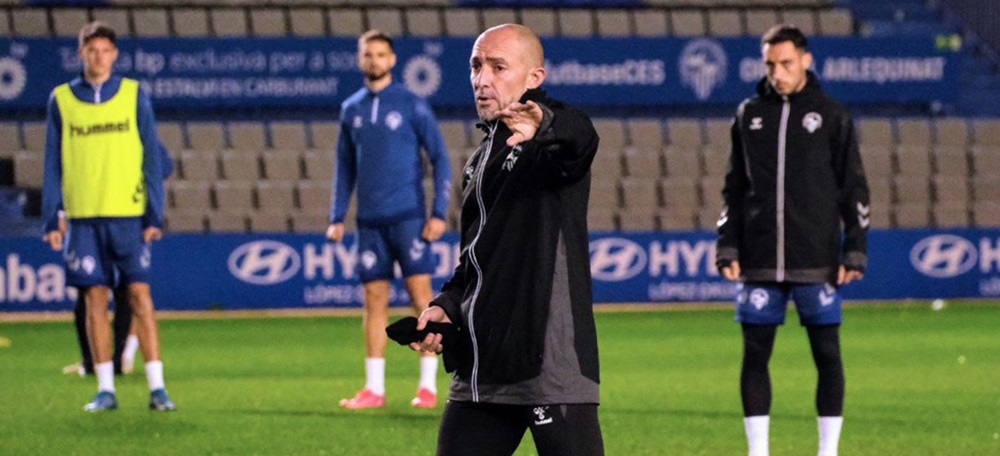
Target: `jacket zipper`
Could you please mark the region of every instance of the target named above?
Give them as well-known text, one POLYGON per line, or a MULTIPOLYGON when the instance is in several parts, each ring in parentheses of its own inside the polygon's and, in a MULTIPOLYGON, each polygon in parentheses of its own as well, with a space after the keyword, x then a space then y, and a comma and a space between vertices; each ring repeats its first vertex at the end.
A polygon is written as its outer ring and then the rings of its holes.
POLYGON ((374 98, 372 106, 371 115, 370 121, 373 125, 377 123, 377 120, 379 108, 379 97, 376 95, 374 98))
POLYGON ((780 128, 779 126, 778 149, 776 205, 776 228, 777 232, 776 247, 776 282, 784 282, 785 270, 785 185, 786 163, 787 128, 788 119, 790 114, 790 102, 787 96, 783 96, 783 101, 780 128))
POLYGON ((492 149, 498 122, 490 128, 488 144, 484 154, 480 160, 474 188, 474 192, 479 212, 479 227, 476 235, 470 243, 468 247, 470 262, 476 272, 476 285, 472 295, 469 299, 469 310, 467 320, 473 351, 473 365, 470 382, 473 402, 479 402, 478 379, 479 361, 478 346, 474 323, 474 315, 475 307, 482 285, 482 270, 475 252, 475 247, 485 226, 486 214, 482 193, 482 180, 492 149))

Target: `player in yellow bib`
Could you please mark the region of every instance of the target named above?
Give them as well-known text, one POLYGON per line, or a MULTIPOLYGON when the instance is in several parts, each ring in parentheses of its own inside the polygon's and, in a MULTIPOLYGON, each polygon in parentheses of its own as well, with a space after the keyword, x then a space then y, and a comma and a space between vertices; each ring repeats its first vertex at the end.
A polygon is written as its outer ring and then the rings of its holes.
POLYGON ((176 408, 165 390, 158 332, 148 278, 151 261, 150 243, 160 238, 163 219, 164 193, 154 114, 149 98, 136 81, 112 74, 118 54, 115 31, 99 21, 83 26, 79 38, 79 53, 85 70, 81 76, 54 89, 49 100, 43 196, 44 239, 53 249, 65 253, 67 284, 78 288, 86 301, 88 335, 98 382, 98 394, 84 407, 88 412, 117 409, 112 356, 111 330, 107 311, 112 286, 120 282, 128 288, 128 305, 133 311, 150 391, 149 407, 154 410, 172 410, 176 408), (58 213, 62 207, 68 220, 68 230, 60 230, 58 213))

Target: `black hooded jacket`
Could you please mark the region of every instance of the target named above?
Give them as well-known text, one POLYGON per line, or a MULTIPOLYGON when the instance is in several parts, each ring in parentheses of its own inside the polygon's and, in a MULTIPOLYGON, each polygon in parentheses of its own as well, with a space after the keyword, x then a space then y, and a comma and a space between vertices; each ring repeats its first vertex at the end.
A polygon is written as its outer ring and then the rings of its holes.
POLYGON ((809 71, 806 86, 799 92, 786 96, 779 95, 764 78, 758 85, 758 96, 744 101, 738 108, 731 131, 732 152, 723 194, 726 206, 718 225, 717 263, 722 267, 738 259, 745 280, 805 283, 835 283, 838 266, 863 271, 867 264, 867 233, 870 220, 869 194, 852 118, 844 107, 824 94, 815 75, 809 71))
POLYGON ((533 100, 541 106, 545 116, 535 137, 512 148, 505 143, 512 134, 503 122, 490 122, 479 125, 487 134, 463 170, 463 193, 460 260, 453 276, 430 305, 441 306, 460 331, 459 343, 444 347, 445 365, 449 372, 457 370, 456 380, 470 384, 474 400, 478 400, 478 385, 498 385, 522 382, 541 375, 546 338, 553 301, 570 304, 558 308, 569 311, 573 346, 557 348, 562 353, 573 353, 581 375, 598 382, 597 342, 592 310, 587 213, 591 175, 590 167, 598 147, 598 135, 586 114, 547 97, 542 89, 529 90, 520 101, 533 100), (559 289, 568 290, 568 296, 560 296, 559 289), (561 270, 566 277, 556 277, 561 270))

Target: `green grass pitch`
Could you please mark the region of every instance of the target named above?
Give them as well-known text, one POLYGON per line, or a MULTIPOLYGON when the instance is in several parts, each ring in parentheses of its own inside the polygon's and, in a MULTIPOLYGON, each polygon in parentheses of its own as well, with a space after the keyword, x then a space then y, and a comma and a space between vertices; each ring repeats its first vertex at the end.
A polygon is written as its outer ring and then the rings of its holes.
MULTIPOLYGON (((174 413, 156 413, 146 410, 148 393, 143 373, 118 379, 119 411, 88 415, 81 408, 96 391, 95 379, 60 374, 60 368, 77 357, 71 323, 1 323, 0 343, 0 455, 402 455, 433 455, 441 410, 413 410, 407 405, 416 388, 417 357, 407 349, 393 345, 388 352, 387 383, 388 407, 375 411, 346 411, 335 406, 340 398, 353 394, 363 380, 360 317, 171 320, 161 322, 167 387, 180 409, 174 413)), ((1000 303, 954 303, 936 312, 925 302, 848 307, 842 337, 847 379, 846 419, 841 444, 841 455, 1000 455, 1000 303)), ((602 312, 597 315, 603 376, 600 415, 608 455, 745 455, 738 389, 740 335, 728 306, 706 310, 602 312)), ((770 446, 774 455, 810 455, 816 453, 815 374, 804 332, 793 313, 780 332, 771 365, 774 395, 770 446)), ((535 454, 529 436, 516 454, 535 454)), ((448 378, 441 372, 439 389, 446 391, 448 378)))

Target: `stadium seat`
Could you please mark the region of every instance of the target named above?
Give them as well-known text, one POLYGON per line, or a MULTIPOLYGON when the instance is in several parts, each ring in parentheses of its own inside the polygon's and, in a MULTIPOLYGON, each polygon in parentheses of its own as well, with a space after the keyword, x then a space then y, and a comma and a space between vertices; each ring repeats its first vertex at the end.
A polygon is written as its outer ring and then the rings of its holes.
POLYGON ((170 207, 176 210, 185 211, 195 211, 204 213, 212 208, 211 199, 211 183, 204 181, 170 181, 167 185, 170 196, 170 207))
POLYGON ((736 9, 724 9, 719 8, 709 10, 708 15, 708 30, 710 35, 720 37, 744 35, 744 31, 740 11, 736 9))
POLYGON ((592 232, 595 231, 614 231, 617 229, 615 217, 615 209, 603 208, 596 209, 592 208, 588 212, 587 216, 588 230, 592 232))
POLYGON ((888 145, 870 145, 866 143, 860 145, 863 166, 868 176, 874 179, 889 177, 894 174, 892 147, 888 145))
POLYGON ((189 147, 195 150, 210 151, 217 151, 223 149, 225 145, 224 140, 224 134, 222 124, 218 122, 188 122, 186 128, 189 147))
POLYGON ((249 27, 247 21, 247 16, 244 9, 225 7, 212 7, 209 11, 209 16, 215 36, 222 37, 244 37, 248 35, 249 27))
POLYGON ((981 201, 977 200, 974 204, 972 212, 973 226, 981 228, 997 227, 1000 226, 1000 204, 997 200, 987 201, 981 201))
POLYGON ((206 231, 205 215, 205 211, 192 211, 172 210, 166 212, 165 221, 165 228, 167 232, 178 233, 202 233, 206 231))
POLYGON ((923 203, 917 202, 915 203, 897 204, 894 208, 894 221, 896 227, 905 228, 918 228, 930 226, 930 212, 926 202, 923 203))
POLYGON ((19 124, 15 122, 2 122, 0 125, 0 151, 7 152, 20 151, 24 148, 21 142, 21 137, 19 124))
MULTIPOLYGON (((91 8, 92 19, 104 22, 114 29, 120 36, 126 36, 135 34, 130 26, 129 11, 124 9, 104 8, 91 8)), ((77 24, 77 33, 82 26, 82 24, 77 24)))
POLYGON ((250 232, 257 233, 285 233, 290 231, 290 224, 288 216, 284 211, 257 211, 249 215, 248 219, 250 232))
POLYGON ((698 229, 708 231, 716 231, 718 227, 717 225, 721 215, 722 206, 716 207, 709 207, 703 206, 697 213, 698 218, 697 223, 698 229))
POLYGON ((446 8, 444 11, 444 31, 447 36, 460 37, 472 37, 477 36, 480 32, 477 10, 470 8, 446 8))
POLYGON ((619 199, 618 179, 603 178, 605 179, 594 179, 591 184, 591 189, 590 193, 589 206, 592 209, 617 209, 619 206, 620 197, 619 199))
POLYGON ((273 148, 280 151, 305 151, 308 147, 308 138, 305 124, 303 122, 291 121, 284 121, 270 123, 270 136, 273 148))
POLYGON ((335 165, 333 151, 317 150, 309 150, 303 153, 303 160, 305 168, 306 178, 314 180, 324 180, 329 181, 332 179, 335 165))
POLYGON ((977 146, 995 147, 1000 148, 1000 119, 978 119, 973 121, 974 143, 977 146))
POLYGON ((896 124, 897 132, 897 139, 899 144, 905 146, 919 146, 928 147, 931 143, 931 124, 927 119, 919 118, 910 118, 908 119, 899 119, 896 124))
POLYGON ((220 159, 222 175, 224 179, 232 181, 253 181, 261 178, 259 158, 257 154, 252 152, 233 150, 226 150, 222 152, 220 159))
POLYGON ((465 122, 454 120, 439 121, 439 126, 446 143, 449 153, 453 151, 464 150, 470 146, 465 122))
POLYGON ((317 180, 302 180, 296 183, 297 207, 303 211, 318 210, 329 211, 331 203, 332 183, 325 180, 321 181, 317 180))
POLYGON ((179 162, 180 177, 188 181, 201 181, 210 182, 219 178, 218 165, 218 154, 214 151, 205 151, 183 150, 174 154, 179 162))
POLYGON ((253 183, 244 181, 218 181, 213 184, 214 206, 218 211, 249 211, 254 208, 253 187, 253 183))
POLYGON ((627 125, 629 133, 629 150, 659 153, 662 151, 664 142, 663 131, 663 125, 660 119, 647 119, 633 118, 627 120, 627 125))
POLYGON ((894 201, 898 204, 922 203, 926 207, 931 200, 931 189, 929 177, 923 176, 912 176, 898 175, 892 180, 894 181, 895 197, 894 201))
POLYGON ((868 178, 869 197, 871 206, 877 210, 887 211, 891 205, 893 200, 893 188, 892 181, 885 177, 878 178, 868 178))
POLYGON ((9 10, 5 9, 0 9, 0 37, 7 37, 11 35, 10 14, 9 10))
POLYGON ((813 36, 818 34, 816 23, 816 18, 813 10, 802 8, 783 9, 781 15, 783 23, 797 26, 806 36, 813 36))
POLYGON ((247 218, 245 213, 225 211, 214 211, 207 214, 207 225, 208 231, 215 233, 243 233, 247 232, 247 218))
POLYGON ((170 36, 169 22, 167 15, 167 10, 162 8, 142 8, 132 10, 132 18, 134 29, 134 35, 142 37, 165 37, 170 36))
POLYGON ((689 177, 702 175, 701 162, 701 157, 698 149, 694 148, 679 147, 671 145, 665 148, 664 153, 664 159, 666 175, 672 177, 689 177))
POLYGON ((331 35, 345 37, 356 37, 364 32, 363 19, 363 15, 360 9, 347 7, 349 8, 342 8, 330 9, 328 12, 328 22, 331 35))
POLYGON ((926 143, 922 145, 901 145, 897 147, 896 152, 897 174, 905 176, 929 176, 931 173, 931 158, 930 151, 926 143))
POLYGON ((619 150, 600 147, 591 166, 591 170, 594 180, 601 179, 612 179, 616 182, 623 175, 622 170, 622 163, 621 154, 619 150))
POLYGON ((939 146, 961 148, 963 149, 968 147, 970 138, 968 123, 964 118, 941 118, 934 121, 935 140, 935 144, 939 146))
POLYGON ((637 9, 633 11, 633 19, 635 23, 635 35, 642 37, 660 37, 667 36, 669 32, 668 19, 665 10, 657 9, 637 9))
POLYGON ((289 10, 289 21, 292 35, 306 37, 317 37, 326 35, 326 22, 321 8, 293 8, 289 10))
POLYGON ((553 37, 557 35, 555 12, 550 9, 528 8, 522 10, 520 18, 522 24, 529 27, 541 38, 549 37, 553 37))
POLYGON ((959 204, 963 206, 967 205, 970 198, 970 194, 968 180, 965 176, 944 176, 939 175, 932 177, 934 191, 934 201, 938 204, 959 204))
POLYGON ((49 18, 46 9, 40 8, 15 8, 11 10, 12 35, 22 37, 48 37, 50 33, 49 18))
POLYGON ((703 208, 707 208, 716 211, 716 216, 725 204, 723 200, 722 193, 724 186, 724 177, 702 177, 699 181, 701 204, 703 208))
POLYGON ((967 206, 963 205, 935 205, 932 210, 933 225, 940 228, 961 228, 969 226, 969 212, 967 206))
POLYGON ((255 187, 257 206, 260 209, 273 211, 282 210, 288 211, 295 207, 295 182, 284 180, 286 181, 260 181, 256 182, 255 187))
POLYGON ((623 155, 626 167, 628 177, 657 178, 664 176, 662 160, 659 151, 651 150, 631 150, 623 155))
POLYGON ((287 35, 286 18, 283 10, 275 8, 252 8, 250 11, 250 25, 253 36, 258 37, 278 37, 287 35))
POLYGON ((895 141, 891 123, 888 119, 882 118, 865 118, 857 121, 857 125, 859 132, 859 139, 863 147, 871 145, 886 146, 894 145, 895 141))
POLYGON ((621 120, 617 119, 602 118, 593 120, 594 126, 600 138, 600 142, 599 146, 602 151, 606 151, 611 150, 620 151, 624 148, 625 142, 625 137, 624 126, 621 120))
POLYGON ((656 216, 658 230, 669 231, 686 231, 696 229, 698 225, 696 222, 697 213, 700 209, 696 207, 692 208, 686 207, 677 207, 675 208, 667 207, 657 211, 656 216))
POLYGON ((241 151, 251 151, 256 152, 268 148, 263 124, 256 121, 250 121, 246 122, 230 122, 227 128, 229 141, 229 146, 233 149, 241 151))
POLYGON ((697 150, 702 144, 701 121, 697 119, 683 118, 672 118, 667 120, 666 124, 669 144, 672 146, 684 149, 697 150))
POLYGON ((324 233, 329 225, 329 218, 327 212, 299 212, 291 215, 290 219, 292 231, 296 233, 324 233))
POLYGON ((935 169, 936 175, 955 176, 967 176, 970 171, 969 157, 964 147, 952 146, 938 146, 933 151, 935 169))
POLYGON ((209 35, 209 20, 207 10, 203 8, 185 7, 172 10, 172 16, 174 29, 174 33, 180 37, 205 37, 209 35))
POLYGON ((436 37, 443 34, 442 20, 437 10, 429 8, 418 7, 416 8, 407 8, 405 11, 406 22, 409 35, 419 37, 436 37))
POLYGON ((670 19, 671 34, 675 36, 685 37, 702 36, 706 34, 706 28, 705 19, 701 10, 684 10, 673 10, 669 11, 670 19))
POLYGON ((657 208, 629 208, 627 207, 620 210, 618 216, 620 226, 622 230, 629 231, 652 231, 658 229, 658 212, 657 208))
MULTIPOLYGON (((515 11, 510 9, 494 9, 489 9, 481 10, 483 21, 483 26, 486 28, 508 23, 517 23, 515 11)), ((477 29, 467 36, 477 36, 481 31, 473 24, 466 24, 466 26, 471 26, 477 29)))
POLYGON ((994 175, 978 175, 972 178, 972 192, 973 198, 976 203, 989 201, 996 202, 1000 202, 1000 176, 994 175))
POLYGON ((819 26, 819 31, 822 35, 831 36, 851 36, 854 32, 854 25, 852 16, 850 10, 843 8, 833 8, 831 9, 820 9, 818 12, 818 18, 817 23, 819 26))
POLYGON ((302 176, 302 164, 300 158, 300 152, 296 151, 276 150, 267 150, 260 154, 263 167, 264 178, 271 180, 299 180, 302 176))
POLYGON ((560 36, 571 37, 590 37, 594 35, 594 20, 590 9, 568 9, 564 8, 558 10, 557 18, 560 36))
POLYGON ((761 36, 769 29, 780 22, 777 15, 777 10, 770 8, 762 8, 758 9, 749 9, 745 10, 746 26, 746 34, 755 37, 761 36))
POLYGON ((24 149, 30 151, 43 152, 45 148, 46 138, 46 124, 43 122, 28 122, 22 124, 22 132, 24 143, 24 149))
POLYGON ((332 121, 318 121, 310 123, 311 139, 311 148, 315 149, 332 151, 336 149, 336 144, 339 139, 340 129, 339 123, 332 121))
POLYGON ((682 208, 685 210, 697 209, 701 205, 700 200, 698 182, 698 178, 694 176, 688 176, 684 177, 673 177, 659 180, 660 194, 665 208, 682 208))
POLYGON ((873 202, 870 219, 871 220, 870 225, 871 228, 889 228, 893 227, 892 218, 892 204, 887 204, 883 206, 877 206, 873 202))
POLYGON ((159 139, 167 149, 173 152, 178 152, 186 148, 182 126, 179 122, 157 122, 157 131, 159 139))
MULTIPOLYGON (((69 37, 76 38, 82 26, 90 21, 87 10, 79 8, 56 8, 51 10, 54 35, 58 37, 69 37)), ((120 32, 127 33, 128 29, 126 28, 120 32)))
POLYGON ((972 147, 971 154, 974 175, 983 176, 995 173, 997 169, 1000 169, 1000 146, 981 146, 977 145, 972 147))
POLYGON ((622 179, 621 184, 623 207, 630 210, 642 210, 651 211, 661 206, 660 204, 657 185, 657 179, 645 177, 627 177, 622 179))
POLYGON ((399 36, 403 35, 405 31, 403 25, 401 13, 401 9, 395 8, 376 7, 366 10, 367 19, 369 27, 378 29, 392 36, 399 36))
POLYGON ((724 146, 717 144, 707 144, 701 150, 704 172, 705 176, 710 176, 723 177, 728 172, 730 165, 731 151, 728 145, 724 146))
POLYGON ((39 189, 42 188, 44 171, 44 155, 36 151, 18 151, 14 156, 14 183, 16 187, 33 188, 39 189))
POLYGON ((602 37, 617 38, 631 36, 631 32, 628 14, 628 10, 622 9, 598 9, 596 12, 597 35, 602 37))

